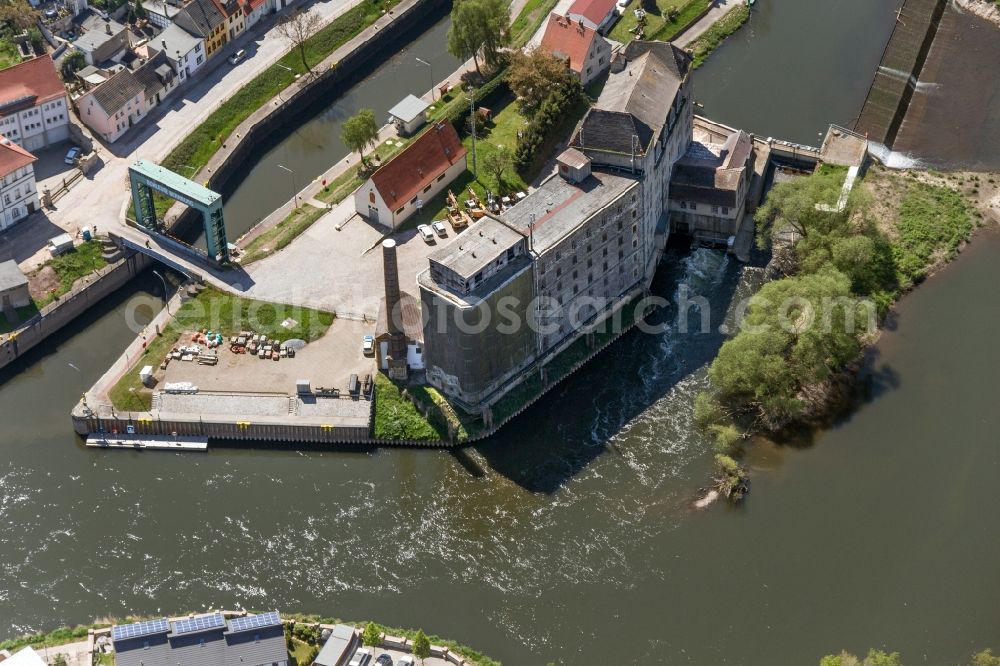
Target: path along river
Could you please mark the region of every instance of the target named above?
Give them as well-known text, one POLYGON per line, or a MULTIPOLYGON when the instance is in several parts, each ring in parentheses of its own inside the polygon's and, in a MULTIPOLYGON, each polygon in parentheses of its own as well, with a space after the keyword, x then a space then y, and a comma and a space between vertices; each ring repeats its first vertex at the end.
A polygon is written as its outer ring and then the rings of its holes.
MULTIPOLYGON (((30 357, 0 387, 3 422, 0 450, 0 635, 87 620, 94 615, 167 612, 219 605, 306 611, 420 627, 460 639, 514 666, 548 663, 814 664, 823 653, 882 645, 904 650, 911 663, 956 664, 978 647, 1000 646, 998 605, 1000 526, 993 518, 999 464, 995 380, 999 367, 994 333, 1000 321, 994 286, 1000 279, 1000 235, 982 234, 955 264, 902 301, 871 362, 872 396, 855 414, 804 449, 759 449, 753 454, 754 489, 746 506, 692 511, 688 502, 709 473, 708 449, 691 428, 691 398, 704 385, 704 368, 723 339, 717 334, 630 334, 475 453, 488 472, 475 479, 446 452, 398 450, 341 452, 217 449, 203 455, 87 451, 74 438, 66 416, 82 385, 93 381, 130 338, 125 319, 137 298, 148 313, 155 277, 112 299, 30 357)), ((725 99, 708 74, 738 68, 764 48, 747 40, 785 40, 808 29, 813 52, 839 55, 815 60, 807 76, 778 62, 749 69, 763 95, 817 89, 814 80, 843 79, 849 61, 855 78, 867 80, 883 44, 854 37, 878 23, 887 36, 894 8, 863 0, 830 3, 818 0, 766 0, 745 35, 724 46, 697 76, 701 99, 725 99)), ((708 297, 717 328, 731 300, 743 294, 741 268, 718 252, 670 252, 654 288, 668 296, 684 284, 708 297)), ((831 98, 787 106, 787 125, 801 134, 755 124, 752 101, 736 95, 724 120, 756 131, 805 140, 829 118, 831 98)), ((861 86, 844 111, 861 107, 861 86)))

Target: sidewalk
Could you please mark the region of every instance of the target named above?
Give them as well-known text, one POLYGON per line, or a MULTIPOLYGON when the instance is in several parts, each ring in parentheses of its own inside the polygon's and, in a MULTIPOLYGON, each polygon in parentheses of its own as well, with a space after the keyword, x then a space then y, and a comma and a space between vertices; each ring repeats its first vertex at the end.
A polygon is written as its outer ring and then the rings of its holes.
POLYGON ((707 14, 685 30, 680 36, 675 39, 673 43, 678 47, 683 48, 690 44, 703 34, 716 22, 732 9, 746 1, 744 0, 715 0, 714 5, 707 14))

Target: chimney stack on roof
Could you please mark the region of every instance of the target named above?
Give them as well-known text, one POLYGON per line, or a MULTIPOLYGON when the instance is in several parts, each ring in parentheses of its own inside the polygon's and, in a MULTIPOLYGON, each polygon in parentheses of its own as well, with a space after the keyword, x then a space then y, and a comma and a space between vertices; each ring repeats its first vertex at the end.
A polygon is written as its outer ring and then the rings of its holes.
POLYGON ((399 284, 396 250, 396 241, 392 239, 386 239, 382 244, 386 323, 390 338, 388 351, 390 359, 406 359, 406 342, 402 324, 403 317, 399 284))

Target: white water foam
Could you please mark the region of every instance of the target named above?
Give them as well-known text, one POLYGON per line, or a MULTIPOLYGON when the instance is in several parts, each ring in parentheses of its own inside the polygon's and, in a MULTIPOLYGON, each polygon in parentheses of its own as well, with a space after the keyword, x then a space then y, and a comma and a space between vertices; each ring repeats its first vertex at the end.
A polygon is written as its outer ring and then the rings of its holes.
POLYGON ((888 149, 885 145, 874 142, 869 142, 869 152, 881 163, 888 168, 897 169, 916 169, 924 166, 922 161, 908 153, 899 152, 888 149))

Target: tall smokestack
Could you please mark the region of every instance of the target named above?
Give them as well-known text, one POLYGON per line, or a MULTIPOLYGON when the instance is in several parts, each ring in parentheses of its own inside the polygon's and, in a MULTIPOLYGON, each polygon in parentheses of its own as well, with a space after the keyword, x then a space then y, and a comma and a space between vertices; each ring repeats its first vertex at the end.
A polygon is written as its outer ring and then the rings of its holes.
POLYGON ((383 265, 387 330, 390 336, 389 345, 389 356, 393 359, 406 359, 406 342, 402 324, 403 317, 399 284, 396 251, 396 242, 392 239, 387 239, 382 243, 383 255, 383 265))

